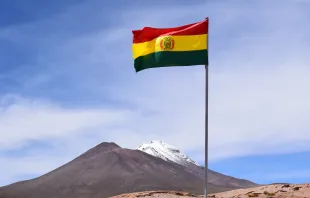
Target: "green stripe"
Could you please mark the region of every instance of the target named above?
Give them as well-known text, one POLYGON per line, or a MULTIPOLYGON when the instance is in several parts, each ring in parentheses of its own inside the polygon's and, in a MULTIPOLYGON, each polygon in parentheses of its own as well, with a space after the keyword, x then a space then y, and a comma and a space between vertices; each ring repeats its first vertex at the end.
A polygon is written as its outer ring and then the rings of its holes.
POLYGON ((204 65, 208 64, 208 54, 207 50, 196 50, 194 51, 184 51, 180 52, 180 51, 175 52, 171 51, 163 51, 150 54, 145 56, 141 56, 139 57, 134 60, 134 64, 136 72, 146 69, 151 68, 163 67, 180 66, 202 65, 204 65))

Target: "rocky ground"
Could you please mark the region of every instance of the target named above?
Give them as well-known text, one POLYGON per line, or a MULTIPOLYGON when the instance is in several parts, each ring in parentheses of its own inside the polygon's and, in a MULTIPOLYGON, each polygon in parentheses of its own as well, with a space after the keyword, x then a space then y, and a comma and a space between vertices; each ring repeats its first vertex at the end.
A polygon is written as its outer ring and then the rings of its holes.
MULTIPOLYGON (((219 198, 242 198, 249 197, 272 198, 310 198, 310 184, 291 185, 285 184, 287 185, 279 184, 272 185, 262 186, 258 187, 245 189, 241 189, 220 193, 212 194, 208 197, 219 198)), ((113 198, 139 198, 137 197, 146 198, 190 198, 197 197, 202 198, 205 196, 197 196, 189 193, 172 191, 147 191, 149 192, 144 192, 127 194, 123 194, 118 196, 114 196, 113 198)))
POLYGON ((300 198, 310 198, 310 184, 290 185, 277 184, 273 185, 263 186, 253 188, 245 189, 240 189, 222 193, 213 194, 214 196, 212 197, 227 198, 235 198, 254 197, 283 198, 289 197, 300 198))
POLYGON ((143 198, 187 198, 200 197, 204 197, 202 196, 197 196, 193 194, 185 192, 169 191, 145 191, 147 192, 143 192, 124 194, 112 197, 113 198, 136 198, 140 197, 143 198))

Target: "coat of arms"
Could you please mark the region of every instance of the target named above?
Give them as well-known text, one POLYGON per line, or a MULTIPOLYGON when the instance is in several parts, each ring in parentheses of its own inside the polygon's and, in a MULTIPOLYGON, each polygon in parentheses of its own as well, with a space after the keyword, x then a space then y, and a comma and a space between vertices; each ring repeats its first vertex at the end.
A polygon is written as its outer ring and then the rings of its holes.
POLYGON ((172 38, 171 36, 166 36, 162 38, 160 42, 160 48, 163 50, 173 50, 174 46, 174 42, 175 42, 172 38))

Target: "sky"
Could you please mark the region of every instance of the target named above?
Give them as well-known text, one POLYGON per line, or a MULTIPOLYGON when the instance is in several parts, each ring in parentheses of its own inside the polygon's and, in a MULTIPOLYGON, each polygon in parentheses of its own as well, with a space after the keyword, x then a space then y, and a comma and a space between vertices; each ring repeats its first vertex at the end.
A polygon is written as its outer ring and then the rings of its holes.
POLYGON ((145 70, 138 73, 134 71, 131 47, 132 43, 132 31, 146 26, 164 28, 202 21, 206 17, 210 17, 209 32, 209 168, 222 173, 264 184, 276 182, 310 183, 310 121, 310 55, 310 1, 306 0, 207 0, 178 0, 136 1, 118 0, 113 1, 91 0, 60 0, 52 1, 30 0, 8 0, 0 2, 0 159, 1 169, 0 186, 42 175, 68 162, 84 152, 102 142, 114 142, 123 147, 135 149, 143 143, 148 143, 152 140, 161 140, 179 148, 200 164, 204 164, 205 75, 203 66, 161 68, 145 70))

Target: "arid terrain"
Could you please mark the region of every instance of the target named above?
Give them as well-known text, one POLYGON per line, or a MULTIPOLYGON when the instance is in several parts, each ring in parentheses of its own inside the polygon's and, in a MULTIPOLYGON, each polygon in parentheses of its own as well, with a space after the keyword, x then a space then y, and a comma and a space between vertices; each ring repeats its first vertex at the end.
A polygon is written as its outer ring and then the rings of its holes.
POLYGON ((123 194, 116 196, 110 197, 113 198, 135 198, 139 197, 146 198, 183 198, 202 197, 204 196, 197 196, 193 194, 187 192, 171 191, 146 191, 144 192, 143 192, 123 194))
MULTIPOLYGON (((271 198, 310 198, 310 184, 288 185, 278 184, 270 185, 251 188, 234 190, 220 193, 213 194, 209 194, 209 197, 218 198, 246 198, 250 197, 271 198)), ((203 198, 203 195, 196 195, 189 193, 184 192, 168 191, 148 191, 146 192, 132 193, 115 196, 112 198, 139 198, 137 197, 144 198, 192 198, 194 197, 199 198, 203 198)))
POLYGON ((234 197, 235 198, 256 197, 263 197, 284 198, 288 197, 301 198, 310 198, 310 184, 298 184, 293 185, 285 184, 286 185, 280 184, 275 184, 273 185, 269 185, 246 189, 240 189, 222 193, 212 194, 216 196, 212 196, 214 197, 225 198, 230 198, 234 197))

